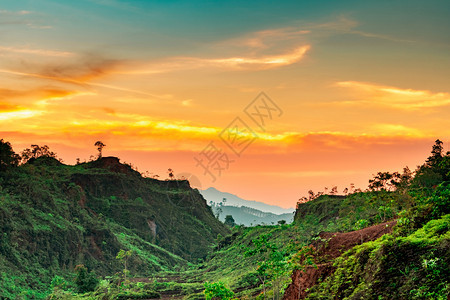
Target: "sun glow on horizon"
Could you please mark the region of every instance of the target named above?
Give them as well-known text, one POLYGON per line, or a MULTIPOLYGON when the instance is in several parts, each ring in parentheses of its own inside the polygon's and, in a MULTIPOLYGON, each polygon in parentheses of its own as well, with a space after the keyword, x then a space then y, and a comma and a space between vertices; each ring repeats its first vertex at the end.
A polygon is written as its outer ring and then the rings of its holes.
POLYGON ((231 1, 219 6, 196 1, 186 5, 147 1, 127 3, 128 10, 119 9, 123 0, 116 0, 114 6, 111 1, 53 2, 4 2, 0 6, 2 40, 0 44, 0 136, 20 148, 32 143, 49 145, 72 162, 77 156, 89 157, 93 141, 102 140, 108 145, 104 151, 123 156, 143 168, 163 170, 168 166, 196 173, 206 184, 211 184, 192 158, 211 144, 234 161, 214 185, 231 192, 236 191, 250 198, 273 203, 293 201, 310 188, 325 184, 345 185, 351 182, 367 184, 366 174, 384 169, 402 168, 401 161, 412 166, 419 164, 434 139, 450 140, 448 116, 450 112, 448 29, 443 1, 431 7, 424 2, 413 1, 421 10, 420 16, 407 13, 403 8, 391 7, 388 14, 382 13, 388 8, 377 2, 366 2, 356 6, 347 1, 327 5, 290 1, 279 3, 253 2, 239 8, 231 1), (239 156, 219 136, 237 116, 249 127, 238 131, 241 140, 257 137, 239 156), (280 118, 275 118, 265 105, 260 104, 251 117, 245 110, 262 90, 284 111, 280 118), (273 190, 283 191, 282 199, 274 199, 273 190), (254 120, 265 119, 264 127, 254 120), (279 10, 285 3, 289 9, 279 10))

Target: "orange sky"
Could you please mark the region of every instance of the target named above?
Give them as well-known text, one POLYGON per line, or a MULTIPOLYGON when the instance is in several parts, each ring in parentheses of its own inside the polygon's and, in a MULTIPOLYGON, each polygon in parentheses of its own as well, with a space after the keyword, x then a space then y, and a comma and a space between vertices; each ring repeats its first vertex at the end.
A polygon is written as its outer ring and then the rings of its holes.
MULTIPOLYGON (((203 188, 212 187, 250 199, 291 208, 310 188, 316 191, 336 185, 342 190, 351 183, 364 189, 373 172, 401 170, 406 165, 413 169, 426 159, 436 138, 443 140, 448 151, 450 99, 449 81, 450 73, 449 4, 444 1, 405 1, 409 6, 400 6, 384 1, 377 3, 345 1, 324 6, 283 0, 278 6, 265 1, 246 5, 231 1, 221 5, 197 1, 173 4, 152 2, 85 0, 75 4, 70 1, 52 1, 0 3, 0 136, 12 143, 16 152, 33 144, 47 144, 67 163, 73 164, 78 157, 84 160, 95 154, 94 141, 101 140, 107 145, 103 154, 118 156, 124 161, 165 178, 170 167, 178 174, 195 174, 203 188), (195 159, 211 142, 227 156, 220 155, 222 168, 226 157, 232 162, 219 175, 210 164, 215 180, 198 166, 195 159), (245 109, 263 90, 276 106, 271 117, 264 117, 265 125, 262 129, 245 113, 245 109), (238 156, 220 139, 237 132, 228 130, 237 129, 238 144, 256 136, 254 141, 238 156), (239 123, 229 126, 238 117, 246 123, 248 131, 239 123)), ((268 112, 259 106, 260 113, 268 112)))

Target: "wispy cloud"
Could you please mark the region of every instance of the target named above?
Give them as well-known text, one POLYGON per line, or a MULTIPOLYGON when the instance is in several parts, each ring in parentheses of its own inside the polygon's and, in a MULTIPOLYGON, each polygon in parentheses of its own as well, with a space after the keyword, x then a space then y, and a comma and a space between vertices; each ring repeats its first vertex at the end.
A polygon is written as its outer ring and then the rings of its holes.
POLYGON ((76 54, 72 52, 55 50, 41 49, 25 47, 14 47, 0 46, 0 52, 9 52, 21 54, 28 54, 44 56, 59 57, 72 57, 76 55, 76 54))
POLYGON ((407 89, 370 83, 354 81, 343 81, 335 83, 336 86, 350 89, 355 92, 357 99, 352 101, 345 101, 344 104, 354 104, 361 103, 382 105, 405 110, 414 110, 424 108, 432 108, 450 105, 450 94, 445 92, 436 93, 426 90, 421 90, 407 89))
POLYGON ((242 57, 232 57, 222 58, 206 59, 186 58, 186 61, 190 61, 195 62, 200 65, 210 65, 214 66, 238 69, 265 69, 283 66, 292 64, 298 62, 303 58, 306 53, 310 48, 310 45, 306 45, 297 48, 292 51, 284 53, 277 55, 270 55, 242 57))
POLYGON ((28 15, 32 13, 31 11, 24 10, 16 11, 4 10, 0 10, 0 15, 13 16, 17 16, 28 15))
POLYGON ((210 68, 236 70, 261 70, 275 68, 293 64, 302 60, 311 47, 310 45, 304 45, 287 52, 273 55, 261 55, 235 56, 211 58, 191 57, 172 57, 159 62, 151 62, 146 64, 142 64, 133 63, 115 71, 116 73, 131 74, 153 74, 178 71, 205 68, 210 68))
POLYGON ((16 11, 6 10, 0 10, 0 25, 24 25, 30 28, 37 29, 49 29, 53 27, 45 24, 40 20, 36 19, 36 15, 33 11, 23 10, 16 11))
POLYGON ((377 124, 373 125, 373 130, 381 135, 389 136, 396 135, 406 136, 421 137, 425 137, 426 135, 420 130, 400 124, 377 124))
POLYGON ((252 50, 254 49, 261 50, 261 49, 276 48, 281 44, 285 45, 287 41, 296 44, 300 43, 304 43, 304 36, 310 33, 310 30, 302 29, 302 27, 288 26, 290 27, 286 27, 269 29, 248 33, 241 36, 225 40, 219 42, 214 46, 219 48, 228 47, 237 47, 239 48, 246 47, 252 50))
POLYGON ((26 110, 17 110, 19 111, 4 112, 0 112, 0 120, 3 121, 13 121, 19 119, 24 119, 33 117, 42 113, 42 111, 26 110))
POLYGON ((42 63, 34 61, 22 61, 14 63, 10 63, 11 67, 0 69, 0 72, 15 75, 30 77, 80 85, 86 85, 93 80, 111 74, 114 69, 123 62, 119 60, 107 59, 100 56, 90 55, 89 56, 77 57, 77 59, 69 61, 54 61, 47 63, 42 63))
POLYGON ((341 16, 335 20, 327 22, 321 23, 317 23, 306 25, 305 24, 304 28, 310 30, 316 34, 324 33, 328 32, 330 34, 336 33, 345 34, 349 34, 356 35, 369 38, 381 39, 386 40, 397 42, 405 42, 410 43, 415 41, 392 36, 387 34, 376 33, 363 31, 357 29, 360 24, 361 23, 357 21, 344 16, 341 16))
POLYGON ((30 109, 42 109, 42 107, 47 105, 54 101, 68 100, 74 97, 85 95, 92 95, 95 93, 83 91, 63 89, 58 87, 43 86, 45 87, 32 88, 25 90, 0 89, 0 111, 7 112, 15 112, 30 109), (20 103, 20 105, 14 104, 16 103, 20 103))

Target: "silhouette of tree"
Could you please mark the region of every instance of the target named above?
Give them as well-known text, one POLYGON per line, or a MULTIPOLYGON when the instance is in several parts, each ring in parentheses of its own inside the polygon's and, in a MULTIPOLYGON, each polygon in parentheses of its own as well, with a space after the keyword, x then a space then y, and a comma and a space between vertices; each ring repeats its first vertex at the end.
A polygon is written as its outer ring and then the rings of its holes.
POLYGON ((427 158, 426 164, 429 166, 433 167, 438 165, 442 159, 443 157, 443 142, 438 139, 437 139, 432 147, 431 156, 427 158))
POLYGON ((354 183, 350 183, 350 191, 348 192, 353 193, 355 189, 355 184, 354 183))
POLYGON ((347 195, 349 191, 348 187, 347 189, 346 187, 343 191, 344 194, 347 195))
POLYGON ((223 211, 221 207, 221 203, 219 203, 219 205, 216 209, 216 218, 219 219, 220 215, 223 211))
POLYGON ((330 194, 332 195, 336 195, 338 192, 338 187, 337 186, 333 186, 331 191, 330 194))
POLYGON ((98 158, 101 158, 102 156, 102 149, 106 146, 103 142, 99 141, 98 141, 93 145, 96 146, 99 153, 98 156, 98 158))
POLYGON ((31 148, 27 148, 22 151, 21 156, 21 162, 22 164, 33 161, 34 160, 40 157, 49 157, 56 158, 57 156, 55 152, 50 151, 49 146, 45 145, 41 147, 38 145, 31 145, 31 148))
POLYGON ((2 139, 0 139, 0 170, 4 170, 9 167, 12 166, 17 166, 20 160, 20 156, 18 155, 14 152, 10 143, 5 141, 2 139))
POLYGON ((391 191, 396 189, 400 182, 401 176, 398 172, 391 173, 389 172, 378 172, 374 177, 374 178, 369 180, 369 187, 368 185, 369 190, 375 191, 379 191, 383 190, 387 191, 391 191))
POLYGON ((230 226, 230 227, 234 227, 236 225, 235 222, 234 217, 233 219, 232 215, 226 215, 225 219, 224 224, 230 226))
POLYGON ((314 198, 315 200, 315 196, 314 191, 310 190, 308 191, 309 197, 309 201, 313 200, 314 198))
POLYGON ((278 223, 278 225, 285 225, 286 224, 286 220, 280 220, 276 223, 278 223))
POLYGON ((170 180, 174 180, 174 173, 173 169, 169 168, 168 171, 168 175, 170 180))

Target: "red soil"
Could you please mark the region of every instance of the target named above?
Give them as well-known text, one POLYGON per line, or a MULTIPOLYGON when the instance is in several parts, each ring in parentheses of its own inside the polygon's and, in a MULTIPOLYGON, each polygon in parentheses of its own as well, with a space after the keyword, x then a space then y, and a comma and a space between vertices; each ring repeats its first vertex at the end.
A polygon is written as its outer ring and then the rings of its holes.
MULTIPOLYGON (((397 223, 395 221, 379 224, 365 228, 361 230, 344 233, 335 233, 323 232, 318 235, 323 239, 328 240, 328 242, 318 242, 313 245, 317 250, 317 257, 326 258, 327 261, 338 257, 344 252, 363 242, 372 241, 377 239, 383 235, 391 232, 393 227, 397 223)), ((294 271, 292 275, 292 282, 286 290, 283 299, 286 300, 290 300, 305 299, 307 295, 306 289, 310 288, 316 284, 319 278, 323 279, 333 273, 332 260, 327 263, 317 265, 317 269, 309 266, 305 271, 294 271), (301 287, 300 296, 299 295, 299 286, 301 287)))

